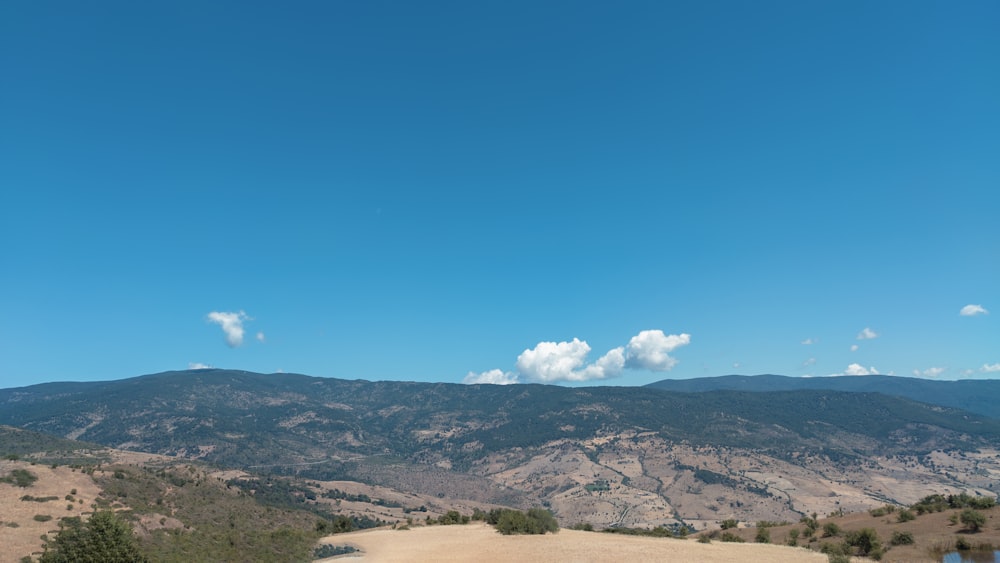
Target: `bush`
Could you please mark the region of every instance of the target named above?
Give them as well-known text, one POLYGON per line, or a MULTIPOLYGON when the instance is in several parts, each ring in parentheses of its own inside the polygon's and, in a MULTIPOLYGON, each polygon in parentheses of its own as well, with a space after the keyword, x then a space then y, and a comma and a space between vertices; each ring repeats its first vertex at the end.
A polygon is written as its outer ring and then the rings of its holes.
POLYGON ((697 541, 698 543, 707 544, 711 543, 711 538, 707 535, 700 535, 697 541))
POLYGON ((42 522, 46 522, 51 521, 53 517, 50 515, 35 514, 33 518, 35 521, 42 522))
POLYGON ((521 534, 544 534, 548 532, 557 532, 559 528, 558 524, 551 512, 542 508, 532 508, 526 513, 520 511, 508 509, 493 509, 487 517, 487 522, 495 526, 498 531, 504 535, 521 534))
POLYGON ((14 469, 7 477, 0 478, 0 482, 4 482, 12 484, 19 487, 25 488, 31 486, 38 479, 36 475, 25 469, 14 469))
POLYGON ((966 508, 960 515, 959 520, 965 525, 967 529, 974 533, 979 531, 981 527, 985 525, 986 521, 985 515, 971 508, 966 508))
POLYGON ((912 533, 908 532, 894 531, 892 536, 890 540, 890 544, 894 546, 903 545, 911 545, 915 542, 912 533))
POLYGON ((829 522, 823 526, 823 537, 832 537, 839 536, 841 532, 840 526, 833 522, 829 522))
POLYGON ((857 549, 857 554, 863 556, 870 556, 878 560, 881 554, 881 543, 874 529, 870 528, 865 528, 861 530, 848 533, 845 539, 846 544, 857 549))
POLYGON ((724 532, 719 538, 720 541, 725 542, 743 543, 746 541, 739 536, 730 532, 724 532))
POLYGON ((578 523, 573 525, 570 529, 574 530, 583 531, 594 531, 593 526, 589 523, 578 523))
POLYGON ((915 519, 916 517, 913 512, 907 509, 902 509, 897 515, 897 522, 901 523, 911 521, 915 519))
POLYGON ((720 525, 723 530, 733 529, 738 527, 738 521, 734 519, 727 519, 722 521, 720 525))

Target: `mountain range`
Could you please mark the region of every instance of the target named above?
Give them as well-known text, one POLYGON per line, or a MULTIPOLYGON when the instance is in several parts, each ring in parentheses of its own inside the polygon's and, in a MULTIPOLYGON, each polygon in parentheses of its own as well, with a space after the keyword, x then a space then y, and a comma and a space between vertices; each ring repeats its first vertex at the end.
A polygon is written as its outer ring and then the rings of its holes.
MULTIPOLYGON (((716 520, 720 518, 786 519, 802 513, 868 507, 884 502, 912 502, 929 491, 989 493, 997 484, 1000 419, 969 411, 978 404, 966 382, 945 383, 937 393, 921 391, 920 398, 937 400, 936 404, 912 400, 920 385, 906 378, 831 378, 830 385, 854 384, 855 389, 780 389, 819 380, 760 376, 662 382, 646 387, 566 387, 543 385, 475 385, 351 380, 213 369, 154 374, 118 381, 46 384, 0 391, 0 423, 123 449, 200 459, 219 466, 324 479, 351 479, 424 494, 521 506, 543 503, 563 518, 603 525, 637 525, 716 520), (948 403, 971 405, 964 411, 948 403)), ((985 397, 996 388, 984 386, 976 392, 985 397)))

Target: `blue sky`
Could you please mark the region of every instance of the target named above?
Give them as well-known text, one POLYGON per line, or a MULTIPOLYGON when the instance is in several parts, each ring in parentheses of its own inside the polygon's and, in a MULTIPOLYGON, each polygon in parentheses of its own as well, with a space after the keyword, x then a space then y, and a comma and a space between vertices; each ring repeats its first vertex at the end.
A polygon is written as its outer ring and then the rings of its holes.
POLYGON ((636 385, 670 377, 768 373, 810 375, 875 372, 946 379, 1000 376, 1000 47, 997 2, 331 2, 238 2, 6 2, 0 11, 0 387, 56 380, 114 379, 198 365, 334 377, 456 382, 467 380, 636 385))

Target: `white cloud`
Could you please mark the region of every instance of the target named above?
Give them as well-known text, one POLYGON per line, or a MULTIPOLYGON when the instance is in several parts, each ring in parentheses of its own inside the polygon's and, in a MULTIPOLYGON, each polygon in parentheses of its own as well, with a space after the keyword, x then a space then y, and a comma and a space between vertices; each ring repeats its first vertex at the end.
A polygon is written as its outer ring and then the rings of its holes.
POLYGON ((1000 363, 993 364, 984 364, 979 370, 986 373, 991 373, 1000 372, 1000 363))
POLYGON ((212 312, 207 315, 208 322, 212 322, 220 325, 226 336, 226 342, 231 347, 237 347, 243 344, 244 332, 243 322, 250 319, 243 310, 237 313, 231 312, 212 312))
POLYGON ((267 340, 263 332, 257 332, 256 336, 257 341, 263 343, 267 340))
POLYGON ((187 365, 189 370, 212 369, 213 366, 206 364, 198 362, 192 362, 187 365))
POLYGON ((518 372, 528 380, 544 383, 563 381, 584 381, 619 376, 625 364, 623 347, 615 348, 590 365, 585 365, 586 357, 592 348, 585 342, 575 338, 570 342, 539 342, 534 349, 526 349, 517 358, 516 365, 518 372))
POLYGON ((969 304, 965 306, 960 310, 960 316, 968 316, 985 315, 989 313, 987 309, 978 304, 969 304))
POLYGON ((800 342, 803 345, 810 345, 814 344, 818 342, 818 339, 808 338, 800 342))
POLYGON ((874 339, 879 336, 876 332, 866 326, 856 337, 859 340, 863 340, 874 339))
POLYGON ((638 368, 656 371, 669 371, 677 364, 677 360, 668 353, 679 347, 684 346, 690 343, 690 334, 670 335, 665 335, 662 330, 645 330, 631 338, 626 348, 625 365, 631 368, 638 368))
POLYGON ((859 349, 859 345, 855 344, 854 344, 850 346, 850 351, 853 352, 857 351, 859 349))
POLYGON ((811 366, 816 364, 817 362, 816 358, 812 357, 810 358, 809 358, 803 362, 802 367, 806 367, 811 366))
POLYGON ((843 375, 858 376, 877 375, 879 374, 878 370, 874 367, 867 368, 857 363, 851 363, 847 368, 843 375))
POLYGON ((924 370, 920 370, 916 369, 912 371, 914 375, 920 377, 934 378, 942 374, 945 370, 945 368, 937 367, 931 367, 924 370))
POLYGON ((488 384, 505 385, 518 383, 518 375, 510 372, 505 372, 499 369, 494 369, 488 371, 479 373, 469 372, 463 379, 463 383, 468 384, 488 384))

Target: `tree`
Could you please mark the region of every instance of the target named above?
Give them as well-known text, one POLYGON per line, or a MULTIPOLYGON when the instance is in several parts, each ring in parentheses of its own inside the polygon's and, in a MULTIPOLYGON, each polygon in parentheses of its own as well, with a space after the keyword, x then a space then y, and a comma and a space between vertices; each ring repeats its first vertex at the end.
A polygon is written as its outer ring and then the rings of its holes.
POLYGON ((972 532, 978 532, 982 526, 984 526, 986 522, 986 518, 984 514, 968 507, 960 514, 960 521, 972 532))
POLYGON ((131 526, 111 510, 95 512, 86 523, 82 523, 79 518, 66 518, 60 524, 60 530, 54 538, 46 543, 44 552, 40 559, 40 563, 123 563, 148 562, 145 556, 141 554, 131 526))
POLYGON ((755 543, 770 543, 770 532, 768 527, 762 527, 758 529, 755 539, 755 543))
POLYGON ((823 536, 826 537, 838 536, 841 532, 840 526, 833 522, 829 522, 823 525, 823 536))
POLYGON ((734 519, 726 519, 721 522, 721 529, 726 530, 736 528, 738 527, 738 521, 734 519))
POLYGON ((857 548, 858 555, 865 556, 881 554, 881 544, 877 534, 873 528, 865 528, 858 531, 849 532, 845 540, 846 544, 857 548))

